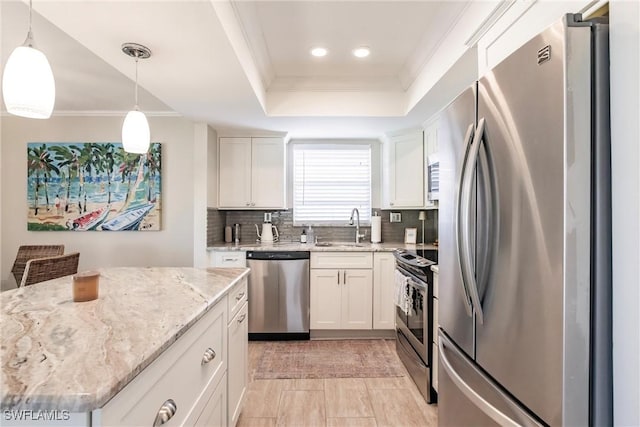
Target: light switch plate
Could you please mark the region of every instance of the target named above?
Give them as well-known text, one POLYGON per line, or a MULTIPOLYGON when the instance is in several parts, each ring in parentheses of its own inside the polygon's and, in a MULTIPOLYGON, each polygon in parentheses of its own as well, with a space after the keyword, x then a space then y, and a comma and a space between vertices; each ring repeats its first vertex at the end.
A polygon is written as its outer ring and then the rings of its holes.
POLYGON ((397 222, 401 222, 401 213, 399 212, 391 212, 390 215, 390 222, 393 223, 397 222))

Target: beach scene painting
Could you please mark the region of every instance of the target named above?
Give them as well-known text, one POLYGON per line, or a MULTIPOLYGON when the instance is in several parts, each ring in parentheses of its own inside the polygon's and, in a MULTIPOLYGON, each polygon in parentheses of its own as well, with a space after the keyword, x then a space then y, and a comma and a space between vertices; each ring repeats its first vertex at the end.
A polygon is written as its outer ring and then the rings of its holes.
POLYGON ((161 229, 161 143, 152 143, 147 154, 133 154, 125 152, 121 143, 27 143, 27 189, 28 231, 156 231, 161 229))

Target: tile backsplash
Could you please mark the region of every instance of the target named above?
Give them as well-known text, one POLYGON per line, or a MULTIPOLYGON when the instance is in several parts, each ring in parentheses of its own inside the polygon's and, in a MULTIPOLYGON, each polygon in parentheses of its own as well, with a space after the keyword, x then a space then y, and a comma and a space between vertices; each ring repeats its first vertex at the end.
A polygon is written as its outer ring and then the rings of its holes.
MULTIPOLYGON (((303 227, 293 225, 292 210, 272 211, 260 211, 256 210, 246 211, 239 210, 225 211, 209 208, 207 214, 207 246, 224 243, 224 229, 226 225, 240 224, 240 243, 256 243, 257 235, 255 225, 261 226, 265 212, 272 212, 272 222, 278 229, 280 236, 280 240, 286 242, 299 241, 303 227)), ((404 228, 417 227, 417 240, 420 244, 422 231, 421 222, 418 218, 420 210, 397 210, 391 211, 374 209, 382 218, 381 223, 382 241, 389 243, 404 242, 404 228), (390 223, 390 212, 401 212, 401 222, 395 223, 390 223)), ((355 226, 349 226, 346 217, 344 226, 321 226, 313 227, 315 235, 322 241, 353 241, 355 237, 355 226)), ((437 239, 438 210, 426 210, 426 219, 424 223, 425 242, 430 243, 437 239)), ((370 241, 371 235, 371 226, 361 226, 361 233, 367 233, 363 241, 370 241)))

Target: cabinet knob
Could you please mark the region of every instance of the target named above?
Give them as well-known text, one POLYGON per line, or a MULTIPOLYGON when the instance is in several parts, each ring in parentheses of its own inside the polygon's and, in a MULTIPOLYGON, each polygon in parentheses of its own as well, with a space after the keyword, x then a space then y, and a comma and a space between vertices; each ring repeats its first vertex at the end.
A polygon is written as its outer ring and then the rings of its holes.
POLYGON ((246 206, 250 206, 250 202, 246 202, 245 204, 246 206))
POLYGON ((394 203, 392 202, 390 202, 390 206, 394 206, 394 203))
POLYGON ((245 293, 246 292, 241 292, 241 293, 237 295, 235 299, 237 300, 235 301, 238 301, 242 299, 244 297, 245 293))
POLYGON ((208 363, 213 360, 216 356, 216 354, 214 350, 210 348, 208 348, 205 352, 203 356, 201 364, 203 365, 208 363))
POLYGON ((152 427, 156 427, 164 424, 170 420, 174 416, 177 411, 177 406, 174 400, 168 398, 164 403, 158 411, 152 427))
POLYGON ((238 323, 242 323, 245 319, 246 318, 246 314, 244 314, 240 316, 238 320, 238 323))
POLYGON ((255 206, 255 202, 253 202, 252 201, 251 206, 255 206))

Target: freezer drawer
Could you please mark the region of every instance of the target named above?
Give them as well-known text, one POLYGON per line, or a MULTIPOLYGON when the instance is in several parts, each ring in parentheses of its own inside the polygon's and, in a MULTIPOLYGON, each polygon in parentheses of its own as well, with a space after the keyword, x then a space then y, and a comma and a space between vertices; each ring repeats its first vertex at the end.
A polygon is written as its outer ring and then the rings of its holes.
POLYGON ((439 381, 439 394, 446 397, 439 400, 439 426, 543 426, 544 424, 535 419, 532 415, 504 391, 453 344, 445 334, 440 329, 439 336, 439 353, 440 358, 439 381))

